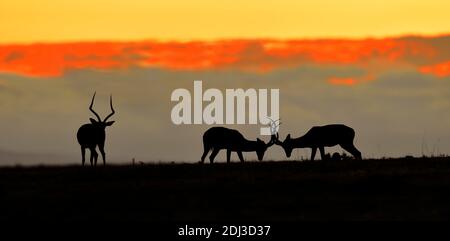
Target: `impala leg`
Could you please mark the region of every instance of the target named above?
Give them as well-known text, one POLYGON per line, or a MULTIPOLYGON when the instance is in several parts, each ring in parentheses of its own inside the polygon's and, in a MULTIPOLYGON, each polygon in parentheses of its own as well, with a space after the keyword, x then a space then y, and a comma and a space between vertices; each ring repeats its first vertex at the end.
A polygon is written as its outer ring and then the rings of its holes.
POLYGON ((104 143, 100 145, 99 144, 99 149, 102 156, 103 163, 104 167, 106 164, 104 147, 104 143))
POLYGON ((82 161, 82 166, 86 165, 85 164, 85 147, 81 147, 82 161))
POLYGON ((231 150, 228 150, 227 148, 227 163, 230 163, 231 155, 231 150))
POLYGON ((238 152, 237 153, 239 158, 241 162, 244 162, 244 159, 241 151, 240 151, 238 152))
POLYGON ((313 161, 314 161, 315 156, 316 154, 317 148, 313 147, 315 148, 310 148, 312 149, 311 153, 311 157, 310 160, 313 161))
POLYGON ((98 154, 95 149, 95 147, 91 148, 90 149, 91 156, 90 159, 91 166, 96 166, 97 162, 98 154))
POLYGON ((96 166, 97 165, 98 155, 97 151, 94 149, 94 166, 96 166))
POLYGON ((323 147, 319 147, 319 149, 322 161, 324 161, 326 159, 325 154, 325 148, 323 147))
POLYGON ((94 159, 93 149, 92 148, 88 148, 90 149, 90 163, 92 167, 93 165, 93 157, 94 159))
POLYGON ((209 158, 210 159, 210 163, 213 163, 214 159, 220 150, 221 149, 215 148, 212 150, 212 152, 209 158))
POLYGON ((210 150, 210 148, 204 145, 204 150, 203 154, 201 158, 201 163, 204 163, 204 159, 205 159, 210 150))

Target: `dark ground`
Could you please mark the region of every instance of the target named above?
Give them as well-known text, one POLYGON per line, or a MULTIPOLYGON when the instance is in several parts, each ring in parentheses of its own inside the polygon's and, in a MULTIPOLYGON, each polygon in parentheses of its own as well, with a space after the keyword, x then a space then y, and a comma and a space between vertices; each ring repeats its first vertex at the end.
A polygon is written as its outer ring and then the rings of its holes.
POLYGON ((127 222, 216 222, 227 223, 246 222, 313 221, 345 220, 349 221, 370 220, 405 220, 450 220, 450 158, 410 158, 406 159, 328 161, 304 162, 287 161, 283 162, 256 162, 224 164, 164 164, 136 166, 111 166, 94 168, 75 166, 62 167, 0 168, 0 221, 17 220, 53 222, 87 223, 89 220, 127 222))

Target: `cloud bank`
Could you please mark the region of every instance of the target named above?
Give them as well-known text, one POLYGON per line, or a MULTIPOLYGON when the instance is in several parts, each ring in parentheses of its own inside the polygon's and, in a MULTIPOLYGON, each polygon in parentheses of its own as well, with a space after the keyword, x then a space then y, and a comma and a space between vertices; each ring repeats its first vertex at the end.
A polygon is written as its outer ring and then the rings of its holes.
MULTIPOLYGON (((113 163, 129 163, 133 157, 140 161, 189 162, 198 161, 202 152, 201 136, 209 126, 203 125, 175 126, 170 119, 170 111, 175 103, 170 102, 170 93, 177 88, 192 89, 194 80, 203 80, 203 88, 257 88, 280 88, 280 114, 283 124, 280 130, 282 139, 289 133, 293 136, 300 136, 313 126, 334 123, 345 123, 357 131, 356 144, 365 157, 450 154, 450 78, 448 67, 450 51, 450 36, 432 38, 415 37, 392 39, 355 40, 235 40, 212 42, 163 43, 159 42, 46 44, 0 46, 0 151, 0 164, 75 163, 81 158, 76 136, 77 129, 91 117, 88 108, 92 93, 97 90, 96 109, 100 114, 109 112, 108 97, 112 92, 117 113, 114 117, 116 123, 108 129, 106 149, 108 158, 113 163), (27 158, 33 153, 37 158, 27 158)), ((230 126, 239 129, 250 139, 257 139, 260 126, 254 125, 230 126)), ((284 158, 282 150, 275 146, 266 155, 265 160, 284 158)), ((293 158, 309 157, 309 150, 299 150, 293 153, 293 158)), ((256 159, 256 154, 246 154, 246 159, 256 159)), ((218 160, 226 158, 222 152, 218 160)), ((335 147, 329 151, 342 151, 335 147)))

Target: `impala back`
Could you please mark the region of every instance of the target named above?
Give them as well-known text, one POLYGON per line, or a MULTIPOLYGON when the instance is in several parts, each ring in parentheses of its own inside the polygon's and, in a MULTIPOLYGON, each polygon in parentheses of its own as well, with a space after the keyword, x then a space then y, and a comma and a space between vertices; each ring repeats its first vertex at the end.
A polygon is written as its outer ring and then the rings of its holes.
POLYGON ((334 125, 317 126, 310 129, 303 137, 308 146, 314 147, 315 146, 334 146, 339 144, 343 144, 352 143, 355 135, 355 133, 353 129, 347 126, 339 124, 332 124, 334 125))
POLYGON ((231 129, 223 127, 213 127, 204 132, 203 139, 204 145, 208 147, 208 149, 228 149, 234 151, 238 151, 242 149, 246 140, 241 133, 236 130, 231 129))

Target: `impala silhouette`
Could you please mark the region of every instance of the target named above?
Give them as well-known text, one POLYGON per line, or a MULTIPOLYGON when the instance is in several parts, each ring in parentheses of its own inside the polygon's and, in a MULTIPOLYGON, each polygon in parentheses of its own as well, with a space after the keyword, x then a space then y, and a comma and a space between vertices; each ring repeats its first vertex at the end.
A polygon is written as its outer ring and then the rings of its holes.
POLYGON ((357 159, 362 159, 361 152, 355 147, 353 143, 355 135, 355 131, 351 128, 345 125, 338 124, 329 125, 312 127, 305 135, 297 138, 291 138, 289 133, 283 142, 279 141, 279 134, 273 135, 271 141, 283 148, 288 158, 290 157, 293 149, 298 148, 312 148, 311 156, 311 160, 314 160, 318 148, 319 150, 323 161, 325 158, 325 147, 331 147, 336 145, 340 145, 345 150, 352 154, 357 159))
POLYGON ((230 163, 231 152, 237 152, 239 158, 241 162, 245 162, 242 153, 243 152, 251 152, 255 151, 257 154, 258 160, 261 161, 268 147, 272 146, 275 143, 272 140, 267 144, 259 138, 255 141, 247 140, 240 132, 236 130, 223 127, 212 127, 205 132, 203 136, 203 142, 204 150, 203 154, 201 158, 201 163, 204 163, 204 160, 209 152, 212 151, 209 157, 211 163, 213 163, 214 159, 220 150, 225 149, 227 150, 227 163, 230 163))
POLYGON ((112 99, 112 94, 110 97, 110 103, 111 113, 102 121, 99 115, 93 110, 93 106, 96 93, 94 93, 89 109, 98 119, 89 118, 91 123, 85 124, 78 129, 77 136, 77 140, 81 147, 82 159, 82 164, 84 167, 85 161, 85 150, 87 147, 90 151, 90 162, 91 166, 97 165, 98 154, 96 150, 97 145, 102 156, 103 161, 103 165, 106 165, 105 154, 104 148, 106 135, 105 130, 106 126, 110 126, 116 121, 111 121, 107 122, 108 119, 116 113, 113 108, 112 99))

